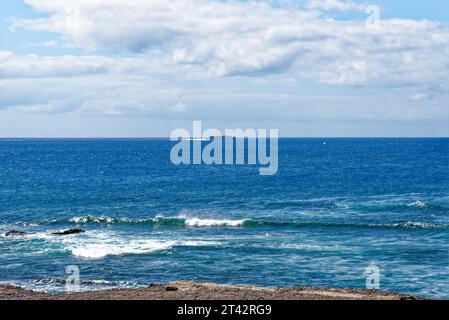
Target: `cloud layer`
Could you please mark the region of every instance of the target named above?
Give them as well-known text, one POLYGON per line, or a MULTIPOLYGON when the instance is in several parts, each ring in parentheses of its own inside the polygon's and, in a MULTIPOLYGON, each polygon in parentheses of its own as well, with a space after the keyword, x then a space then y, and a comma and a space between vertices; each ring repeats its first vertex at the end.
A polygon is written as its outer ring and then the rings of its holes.
POLYGON ((85 55, 47 57, 0 52, 0 107, 29 112, 68 112, 86 114, 130 115, 143 113, 163 117, 179 117, 194 112, 195 116, 203 116, 208 113, 231 114, 237 111, 250 116, 254 109, 282 110, 286 117, 321 118, 403 120, 437 118, 447 115, 445 104, 449 87, 449 26, 438 22, 395 19, 376 21, 375 28, 368 27, 365 20, 345 21, 335 19, 330 11, 365 11, 366 5, 358 2, 330 0, 311 0, 301 7, 289 1, 266 1, 156 0, 149 1, 131 0, 25 0, 29 5, 42 15, 38 18, 15 20, 13 28, 56 33, 59 42, 80 49, 85 55), (381 96, 389 97, 391 111, 375 104, 381 96), (321 93, 312 94, 300 89, 308 86, 318 86, 321 93), (332 105, 340 106, 345 111, 334 116, 332 105), (28 94, 19 91, 26 86, 28 94), (395 102, 407 106, 394 106, 395 102))
MULTIPOLYGON (((50 14, 45 18, 16 21, 16 25, 30 30, 47 31, 59 34, 75 46, 82 49, 140 53, 154 51, 161 52, 172 59, 173 63, 198 66, 199 71, 212 76, 233 76, 237 75, 254 76, 284 72, 301 80, 329 84, 358 85, 405 85, 429 83, 438 84, 446 78, 449 61, 449 26, 429 21, 397 20, 379 21, 376 29, 367 28, 365 21, 341 21, 330 19, 315 11, 279 7, 275 8, 264 2, 251 2, 196 0, 192 1, 178 0, 129 1, 113 0, 80 0, 76 1, 26 0, 36 10, 50 14)), ((319 1, 315 0, 308 3, 305 8, 327 10, 331 9, 348 10, 364 8, 360 4, 331 0, 319 1)))

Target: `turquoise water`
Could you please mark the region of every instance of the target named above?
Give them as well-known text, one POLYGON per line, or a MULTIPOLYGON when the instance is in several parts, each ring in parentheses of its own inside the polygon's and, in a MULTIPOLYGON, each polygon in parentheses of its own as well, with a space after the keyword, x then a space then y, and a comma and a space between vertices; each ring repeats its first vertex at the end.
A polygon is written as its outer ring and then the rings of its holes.
POLYGON ((381 270, 381 289, 439 298, 449 298, 449 139, 280 139, 279 144, 279 170, 276 176, 259 176, 258 166, 174 166, 169 159, 172 142, 161 139, 143 140, 0 140, 0 234, 13 229, 35 233, 22 237, 0 237, 0 283, 12 283, 36 290, 63 292, 67 265, 77 265, 80 269, 83 291, 117 287, 136 287, 176 280, 192 280, 272 286, 306 285, 365 288, 365 268, 374 262, 381 270), (49 236, 50 232, 75 227, 83 228, 86 233, 64 237, 49 236))

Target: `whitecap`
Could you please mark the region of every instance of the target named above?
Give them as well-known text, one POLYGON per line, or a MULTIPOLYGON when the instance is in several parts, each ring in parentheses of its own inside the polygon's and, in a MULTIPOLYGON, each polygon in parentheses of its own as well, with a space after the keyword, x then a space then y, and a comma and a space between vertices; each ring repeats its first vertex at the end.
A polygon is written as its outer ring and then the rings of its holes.
POLYGON ((408 206, 410 206, 414 207, 423 208, 427 207, 428 205, 427 203, 423 201, 418 200, 413 203, 408 206))
POLYGON ((214 241, 210 241, 191 239, 185 239, 181 240, 175 239, 150 239, 143 237, 138 237, 127 235, 122 235, 110 232, 98 232, 95 234, 84 234, 77 237, 60 239, 66 251, 77 257, 88 259, 100 259, 109 256, 132 255, 139 255, 150 254, 171 249, 176 246, 188 246, 192 247, 203 246, 215 246, 220 244, 214 241))
POLYGON ((131 254, 148 254, 157 251, 167 250, 174 246, 176 242, 172 241, 138 240, 131 240, 133 241, 118 243, 100 243, 102 242, 94 243, 87 243, 69 248, 69 249, 73 255, 81 258, 94 259, 99 259, 108 256, 131 254))
POLYGON ((233 227, 242 226, 245 222, 247 220, 226 220, 210 219, 188 218, 185 221, 185 225, 191 227, 209 227, 224 226, 233 227))

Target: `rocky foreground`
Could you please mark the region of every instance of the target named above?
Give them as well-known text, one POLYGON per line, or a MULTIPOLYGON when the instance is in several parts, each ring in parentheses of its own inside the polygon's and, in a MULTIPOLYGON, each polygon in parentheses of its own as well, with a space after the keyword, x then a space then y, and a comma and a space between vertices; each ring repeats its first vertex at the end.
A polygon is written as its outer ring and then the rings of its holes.
POLYGON ((149 287, 140 289, 119 289, 100 291, 76 293, 54 296, 47 294, 34 292, 11 286, 0 286, 0 300, 414 300, 418 298, 409 296, 394 293, 389 293, 377 291, 342 289, 326 289, 310 287, 278 288, 280 289, 249 286, 220 285, 208 283, 184 282, 173 282, 166 285, 150 285, 149 287))

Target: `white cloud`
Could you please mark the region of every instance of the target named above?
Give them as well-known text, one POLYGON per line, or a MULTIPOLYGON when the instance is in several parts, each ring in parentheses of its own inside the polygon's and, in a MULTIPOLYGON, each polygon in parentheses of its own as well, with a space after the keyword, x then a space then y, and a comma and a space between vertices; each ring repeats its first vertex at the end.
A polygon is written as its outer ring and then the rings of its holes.
MULTIPOLYGON (((155 0, 149 1, 127 0, 59 0, 26 0, 36 10, 47 12, 50 17, 17 21, 16 25, 27 29, 56 32, 73 43, 77 48, 104 49, 119 52, 158 52, 176 64, 191 65, 199 72, 209 76, 262 76, 267 74, 286 73, 304 82, 346 85, 419 85, 430 82, 435 84, 446 80, 449 67, 449 26, 434 22, 393 19, 381 21, 379 30, 369 30, 363 21, 340 21, 321 17, 320 13, 297 8, 271 7, 268 2, 252 2, 197 0, 155 0)), ((308 3, 307 8, 326 10, 330 9, 345 10, 360 9, 365 6, 348 1, 326 0, 315 0, 308 3)))
POLYGON ((285 120, 302 119, 317 121, 423 121, 440 120, 447 116, 447 92, 449 88, 449 27, 443 23, 398 19, 382 20, 377 30, 368 30, 364 21, 341 21, 323 16, 318 10, 357 10, 358 5, 347 1, 310 1, 307 10, 293 6, 272 8, 267 1, 252 2, 197 0, 155 0, 149 1, 123 0, 26 0, 32 7, 49 15, 40 18, 15 21, 15 27, 58 33, 65 42, 90 54, 48 57, 0 52, 0 108, 41 113, 68 113, 82 115, 135 116, 148 115, 154 118, 168 118, 179 117, 227 119, 250 119, 259 118, 285 120), (307 86, 317 86, 326 93, 307 95, 307 86), (427 102, 428 91, 432 91, 431 105, 427 102), (103 49, 115 55, 102 56, 103 49))
POLYGON ((12 54, 12 52, 4 51, 0 51, 0 62, 5 60, 11 56, 12 54))
POLYGON ((176 104, 170 108, 171 111, 176 113, 180 113, 185 112, 187 111, 186 104, 185 104, 181 102, 180 102, 176 104))
POLYGON ((0 77, 16 78, 49 77, 57 77, 72 76, 96 73, 102 73, 107 71, 107 69, 110 65, 111 60, 105 57, 93 56, 73 56, 51 57, 41 57, 31 54, 22 56, 10 54, 2 58, 0 54, 0 77))
POLYGON ((328 0, 312 0, 307 2, 305 6, 307 9, 318 10, 328 11, 332 10, 343 11, 352 11, 350 10, 359 11, 364 11, 367 6, 350 1, 328 0))

